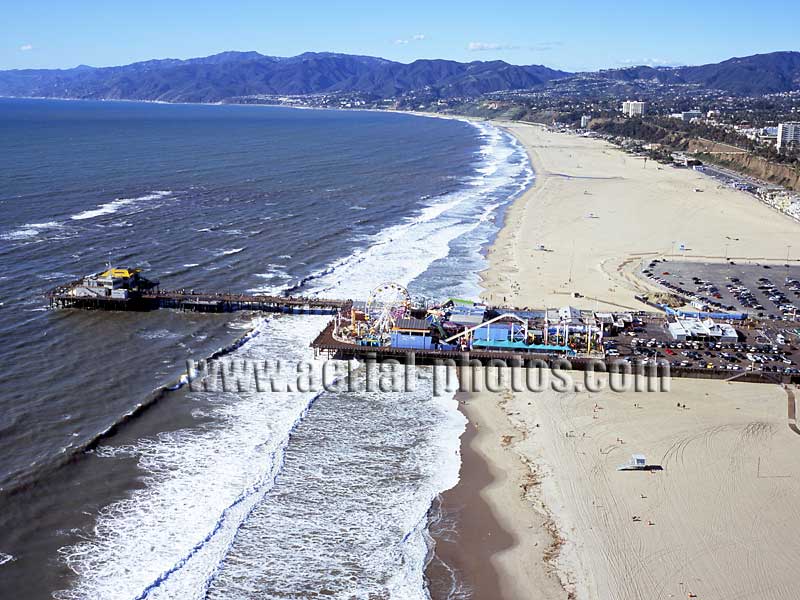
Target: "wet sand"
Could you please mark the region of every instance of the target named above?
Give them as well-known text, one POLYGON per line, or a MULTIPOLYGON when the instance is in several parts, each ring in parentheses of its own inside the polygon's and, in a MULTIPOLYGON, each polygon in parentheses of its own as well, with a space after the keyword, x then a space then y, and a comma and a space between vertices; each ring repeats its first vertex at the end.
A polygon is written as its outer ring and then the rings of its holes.
POLYGON ((454 596, 490 597, 500 589, 499 576, 492 562, 494 555, 512 546, 515 540, 497 521, 490 507, 481 495, 483 489, 491 485, 495 480, 493 473, 489 470, 489 464, 473 445, 479 432, 474 423, 469 422, 462 438, 462 456, 461 475, 463 484, 443 494, 440 499, 439 516, 433 532, 436 538, 436 551, 426 573, 431 581, 430 591, 434 599, 443 599, 454 596))
POLYGON ((460 408, 470 421, 462 438, 461 483, 441 496, 441 520, 433 529, 436 542, 435 556, 427 570, 433 600, 444 600, 453 590, 451 582, 457 582, 456 597, 493 600, 519 600, 536 597, 563 597, 557 576, 540 558, 543 552, 553 551, 548 519, 544 513, 532 511, 527 497, 534 486, 530 471, 511 447, 512 440, 520 434, 503 416, 503 407, 497 404, 475 400, 469 393, 459 393, 460 408))
MULTIPOLYGON (((800 547, 792 532, 800 511, 793 499, 800 495, 800 436, 789 427, 787 392, 778 386, 684 379, 673 381, 670 392, 477 392, 469 394, 464 411, 478 433, 464 436, 462 481, 444 497, 445 513, 470 516, 455 520, 456 534, 464 543, 439 544, 441 555, 465 573, 465 580, 474 586, 476 599, 561 598, 630 600, 685 597, 726 600, 740 597, 793 598, 793 557, 800 547), (616 471, 636 451, 664 468, 648 473, 616 471), (511 541, 494 546, 485 542, 497 526, 511 541), (494 572, 477 569, 488 559, 494 572)), ((780 260, 800 233, 799 224, 765 207, 748 195, 722 186, 695 171, 646 164, 601 141, 549 132, 538 126, 514 124, 507 127, 525 145, 537 174, 536 184, 515 202, 489 255, 490 268, 483 275, 487 301, 529 307, 573 305, 586 308, 644 308, 632 297, 650 286, 634 274, 641 262, 660 255, 702 260, 722 260, 724 252, 737 259, 780 260), (689 249, 677 253, 680 242, 689 249)))

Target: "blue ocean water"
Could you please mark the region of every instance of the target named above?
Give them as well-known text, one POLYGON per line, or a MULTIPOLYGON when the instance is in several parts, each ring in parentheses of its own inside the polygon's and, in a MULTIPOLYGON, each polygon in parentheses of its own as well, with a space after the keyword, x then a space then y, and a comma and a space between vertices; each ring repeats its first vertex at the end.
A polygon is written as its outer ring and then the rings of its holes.
POLYGON ((435 496, 458 481, 458 439, 465 426, 452 398, 433 398, 427 370, 414 392, 401 394, 337 393, 265 393, 252 389, 239 394, 182 391, 161 400, 133 422, 120 419, 181 371, 187 358, 201 359, 247 330, 259 334, 235 352, 238 358, 311 358, 307 345, 326 322, 325 317, 184 314, 166 311, 143 314, 49 311, 43 296, 49 287, 99 269, 107 262, 143 267, 168 288, 270 291, 361 298, 382 281, 399 281, 418 297, 477 296, 482 247, 493 237, 504 208, 533 178, 525 154, 511 137, 490 125, 378 112, 312 111, 270 107, 176 105, 0 99, 0 325, 0 404, 1 502, 0 595, 71 598, 305 598, 319 593, 335 598, 425 598, 426 514, 435 496), (114 435, 82 448, 111 427, 114 435))

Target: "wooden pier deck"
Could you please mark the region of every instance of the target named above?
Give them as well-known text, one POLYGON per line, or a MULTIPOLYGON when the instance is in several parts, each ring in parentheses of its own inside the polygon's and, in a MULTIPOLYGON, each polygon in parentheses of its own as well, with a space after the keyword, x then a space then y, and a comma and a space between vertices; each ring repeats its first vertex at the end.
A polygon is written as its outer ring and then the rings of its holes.
MULTIPOLYGON (((456 351, 432 349, 424 350, 403 348, 363 346, 339 340, 333 336, 334 321, 331 321, 310 344, 315 351, 331 358, 342 359, 372 360, 378 363, 386 361, 396 361, 402 364, 407 364, 412 361, 414 365, 454 364, 458 366, 469 365, 480 365, 490 367, 507 366, 511 367, 538 368, 565 371, 591 371, 599 373, 640 373, 648 378, 661 380, 670 377, 730 380, 732 374, 729 370, 685 367, 666 364, 661 361, 654 365, 641 365, 641 371, 625 357, 568 357, 552 354, 509 352, 489 350, 456 351)), ((738 371, 736 375, 737 380, 742 382, 776 384, 800 384, 800 375, 751 371, 738 371)))
POLYGON ((150 290, 125 298, 75 296, 70 293, 72 286, 68 285, 53 289, 47 296, 51 307, 125 311, 147 311, 166 308, 185 311, 218 313, 242 311, 253 311, 298 314, 334 314, 341 310, 349 310, 352 305, 351 300, 262 295, 253 295, 226 293, 214 293, 180 290, 150 290))
MULTIPOLYGON (((311 344, 316 353, 344 359, 356 358, 383 362, 389 360, 424 365, 447 363, 459 365, 469 364, 520 366, 560 370, 591 371, 614 373, 641 373, 649 378, 684 377, 733 380, 759 383, 800 384, 800 375, 795 368, 784 368, 783 364, 800 364, 800 351, 791 346, 782 355, 768 359, 775 363, 783 356, 783 363, 770 364, 760 360, 764 367, 752 365, 745 370, 732 370, 719 343, 713 351, 707 350, 696 366, 677 364, 682 359, 671 349, 676 347, 667 337, 663 316, 649 313, 634 313, 639 319, 638 335, 643 339, 661 340, 657 348, 666 348, 666 356, 659 356, 659 351, 646 352, 652 359, 642 359, 642 350, 627 338, 616 340, 617 356, 587 354, 565 357, 556 353, 549 354, 533 348, 528 351, 475 348, 465 351, 434 348, 414 350, 402 347, 362 345, 333 337, 334 321, 330 322, 311 344)), ((51 308, 67 308, 114 311, 147 311, 163 309, 209 313, 224 313, 247 311, 294 314, 345 314, 361 303, 349 300, 254 294, 217 293, 183 289, 177 290, 161 290, 156 281, 129 288, 111 287, 106 276, 102 281, 107 287, 87 284, 85 279, 58 286, 47 294, 51 308)), ((755 338, 750 341, 750 351, 756 351, 762 344, 755 338)), ((734 352, 747 350, 748 346, 740 339, 734 352)), ((754 325, 746 323, 741 326, 750 330, 754 325)), ((767 353, 778 353, 769 346, 767 353)), ((750 332, 743 337, 752 337, 750 332)))

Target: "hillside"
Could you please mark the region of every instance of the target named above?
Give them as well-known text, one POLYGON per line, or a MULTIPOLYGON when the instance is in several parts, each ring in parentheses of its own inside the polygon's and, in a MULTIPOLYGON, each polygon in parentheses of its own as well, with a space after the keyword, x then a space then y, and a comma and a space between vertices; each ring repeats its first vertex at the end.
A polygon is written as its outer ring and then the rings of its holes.
POLYGON ((722 62, 697 66, 671 67, 655 67, 641 66, 600 71, 598 75, 605 78, 624 81, 645 80, 654 80, 666 84, 695 84, 705 88, 721 90, 737 95, 760 95, 769 93, 786 92, 800 89, 800 52, 775 52, 739 58, 732 58, 722 62))
POLYGON ((330 53, 307 53, 287 58, 267 56, 254 52, 224 52, 213 56, 184 60, 172 59, 152 60, 118 67, 96 68, 84 65, 68 70, 22 70, 0 71, 0 96, 156 100, 160 101, 217 102, 255 95, 308 95, 326 93, 359 93, 375 98, 391 98, 420 92, 439 98, 473 97, 492 92, 541 89, 554 80, 565 82, 587 76, 620 82, 653 81, 665 84, 691 84, 703 88, 721 90, 734 95, 753 95, 800 90, 800 52, 778 52, 731 59, 715 64, 679 67, 654 67, 645 66, 604 70, 590 74, 573 74, 539 65, 519 66, 500 61, 462 63, 448 60, 418 60, 408 64, 372 57, 330 53))
POLYGON ((357 92, 387 98, 422 90, 431 91, 441 97, 474 96, 493 91, 535 88, 554 78, 565 77, 567 73, 542 66, 516 66, 500 61, 462 63, 444 60, 419 60, 406 64, 370 57, 325 53, 308 53, 289 58, 270 57, 254 52, 227 52, 208 57, 185 60, 168 59, 147 61, 119 67, 95 68, 84 66, 66 70, 17 70, 0 72, 0 95, 24 97, 60 97, 94 99, 132 99, 165 101, 216 102, 237 97, 255 95, 302 95, 337 92, 357 92))

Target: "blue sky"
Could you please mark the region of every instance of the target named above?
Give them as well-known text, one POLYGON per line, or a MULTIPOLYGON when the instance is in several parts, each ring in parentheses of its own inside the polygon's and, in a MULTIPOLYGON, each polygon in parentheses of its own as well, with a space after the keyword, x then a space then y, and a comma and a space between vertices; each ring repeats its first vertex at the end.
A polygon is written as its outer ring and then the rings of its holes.
POLYGON ((0 68, 67 68, 82 64, 110 66, 154 58, 189 58, 229 50, 255 50, 265 54, 289 56, 308 51, 330 51, 371 55, 406 62, 421 58, 443 58, 463 61, 500 59, 517 64, 539 64, 574 71, 642 64, 700 64, 757 53, 800 49, 800 36, 787 34, 800 20, 800 2, 764 0, 637 2, 527 1, 397 2, 355 2, 202 0, 110 2, 79 0, 9 0, 3 4, 0 40, 0 68))

